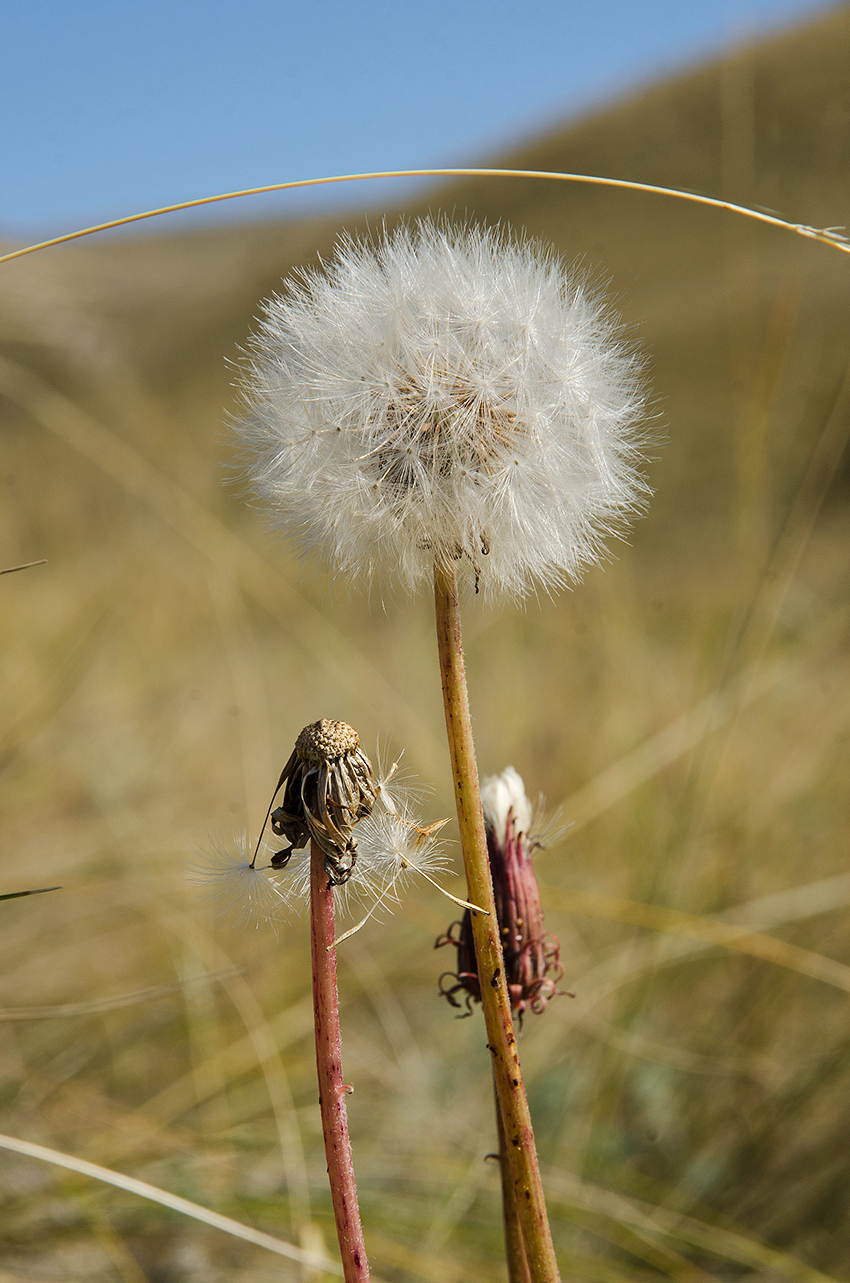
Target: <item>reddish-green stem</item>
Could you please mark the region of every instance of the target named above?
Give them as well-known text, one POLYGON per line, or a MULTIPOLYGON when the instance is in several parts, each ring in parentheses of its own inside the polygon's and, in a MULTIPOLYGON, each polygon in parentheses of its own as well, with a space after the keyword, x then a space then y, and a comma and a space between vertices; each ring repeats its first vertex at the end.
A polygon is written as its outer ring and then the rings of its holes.
POLYGON ((532 1126, 515 1039, 491 879, 467 691, 456 580, 453 566, 435 563, 435 599, 438 645, 446 720, 463 856, 468 887, 467 898, 489 912, 471 914, 483 1010, 498 1103, 505 1132, 516 1206, 532 1283, 556 1283, 559 1276, 545 1204, 532 1126))
POLYGON ((333 890, 329 883, 321 850, 312 842, 311 849, 311 944, 316 1052, 321 1116, 329 1179, 342 1263, 346 1283, 362 1283, 370 1278, 360 1219, 345 1102, 348 1089, 343 1083, 337 985, 333 890))

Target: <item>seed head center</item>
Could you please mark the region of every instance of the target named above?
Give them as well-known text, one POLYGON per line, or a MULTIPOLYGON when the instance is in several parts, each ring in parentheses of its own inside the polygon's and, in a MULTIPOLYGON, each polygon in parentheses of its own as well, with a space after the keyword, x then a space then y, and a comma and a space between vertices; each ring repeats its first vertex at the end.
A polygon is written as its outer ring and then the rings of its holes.
POLYGON ((323 719, 305 727, 298 736, 295 747, 297 756, 305 763, 315 763, 332 762, 348 754, 355 753, 359 748, 359 736, 352 727, 341 721, 323 719))

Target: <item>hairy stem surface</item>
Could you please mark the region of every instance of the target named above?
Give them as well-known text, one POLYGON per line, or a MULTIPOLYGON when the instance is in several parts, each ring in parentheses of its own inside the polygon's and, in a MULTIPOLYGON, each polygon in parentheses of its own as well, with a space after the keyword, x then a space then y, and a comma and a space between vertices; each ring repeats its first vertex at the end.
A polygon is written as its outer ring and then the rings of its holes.
POLYGON ((435 563, 435 602, 439 656, 450 754, 469 900, 487 910, 487 915, 472 912, 471 916, 483 1010, 498 1103, 505 1134, 515 1201, 532 1283, 557 1283, 559 1276, 546 1210, 532 1126, 515 1040, 488 857, 465 674, 456 579, 453 567, 435 563))
POLYGON ((343 1082, 337 986, 336 953, 332 947, 335 935, 333 889, 329 884, 321 849, 313 842, 311 846, 311 946, 316 1053, 322 1126, 329 1179, 342 1263, 346 1283, 362 1283, 370 1278, 361 1225, 347 1120, 345 1097, 348 1090, 343 1082))

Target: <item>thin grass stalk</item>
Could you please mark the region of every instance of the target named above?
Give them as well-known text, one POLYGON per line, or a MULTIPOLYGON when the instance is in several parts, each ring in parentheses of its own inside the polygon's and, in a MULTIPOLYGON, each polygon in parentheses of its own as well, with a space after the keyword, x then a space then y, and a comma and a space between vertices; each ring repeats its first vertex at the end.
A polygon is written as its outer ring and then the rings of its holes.
POLYGON ((364 172, 282 182, 211 195, 140 212, 74 231, 0 255, 0 263, 87 236, 163 215, 250 196, 343 183, 416 177, 504 177, 566 182, 640 192, 682 200, 729 212, 782 229, 850 254, 850 245, 841 228, 819 228, 789 221, 767 211, 744 206, 722 199, 702 195, 696 192, 612 177, 551 171, 474 167, 435 168, 364 172))
POLYGON ((330 1186, 345 1283, 363 1283, 370 1277, 360 1218, 345 1104, 347 1089, 343 1082, 337 984, 333 890, 328 878, 321 849, 312 841, 311 846, 311 947, 316 1053, 321 1117, 330 1186))
POLYGON ((532 1283, 558 1283, 559 1275, 545 1204, 529 1108, 525 1092, 514 1033, 487 848, 466 681, 455 568, 437 560, 434 574, 437 638, 449 747, 469 900, 487 910, 486 914, 472 912, 472 925, 484 1017, 500 1114, 506 1135, 514 1194, 532 1283))
POLYGON ((531 1279, 519 1217, 515 1189, 511 1172, 510 1159, 504 1127, 494 1081, 495 1108, 499 1146, 499 1158, 501 1182, 506 1256, 509 1283, 529 1283, 531 1279))
POLYGON ((307 1251, 181 1197, 137 1179, 69 1154, 21 1139, 0 1135, 0 1149, 21 1154, 97 1180, 126 1191, 238 1238, 261 1247, 324 1273, 338 1275, 342 1273, 340 1267, 322 1252, 307 1251))
POLYGON ((45 893, 62 888, 58 886, 49 887, 4 894, 0 895, 0 900, 7 900, 45 893))
POLYGON ((0 575, 13 573, 41 565, 46 564, 46 559, 43 558, 38 560, 0 569, 0 575))

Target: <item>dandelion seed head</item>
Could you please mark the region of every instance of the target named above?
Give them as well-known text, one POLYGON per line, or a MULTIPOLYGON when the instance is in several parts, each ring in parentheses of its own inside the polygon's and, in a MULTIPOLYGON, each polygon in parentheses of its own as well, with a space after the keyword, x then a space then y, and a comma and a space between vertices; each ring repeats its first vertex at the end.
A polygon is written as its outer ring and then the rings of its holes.
POLYGON ((458 563, 460 581, 494 599, 561 587, 600 557, 605 538, 640 509, 648 492, 639 472, 640 419, 643 409, 638 363, 601 303, 569 278, 557 257, 536 243, 478 226, 455 229, 425 221, 384 234, 375 245, 344 239, 324 271, 308 271, 267 303, 245 388, 250 413, 242 429, 252 457, 252 480, 277 525, 296 536, 304 550, 326 556, 340 575, 361 582, 379 575, 412 590, 431 581, 435 561, 458 563))
POLYGON ((265 923, 275 924, 286 918, 291 907, 291 898, 267 865, 262 863, 262 851, 258 863, 252 864, 247 839, 244 835, 229 846, 214 842, 208 850, 200 850, 188 876, 201 888, 201 896, 210 903, 217 918, 229 919, 236 929, 256 928, 265 923))

